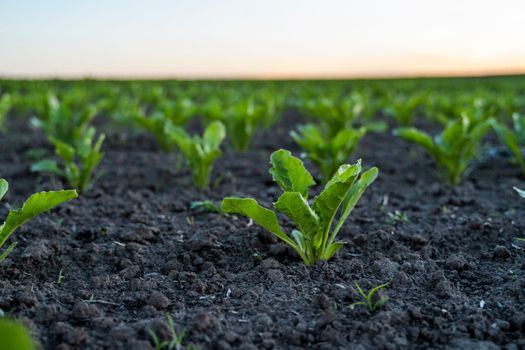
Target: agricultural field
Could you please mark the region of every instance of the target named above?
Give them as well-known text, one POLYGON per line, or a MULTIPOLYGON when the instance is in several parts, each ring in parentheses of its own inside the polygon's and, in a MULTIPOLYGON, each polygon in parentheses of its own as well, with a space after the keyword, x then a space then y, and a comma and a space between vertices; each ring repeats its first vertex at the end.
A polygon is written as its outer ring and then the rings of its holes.
POLYGON ((0 344, 15 344, 12 349, 265 349, 525 349, 525 197, 525 159, 525 76, 482 78, 327 81, 12 81, 0 81, 0 220, 0 281, 0 344))

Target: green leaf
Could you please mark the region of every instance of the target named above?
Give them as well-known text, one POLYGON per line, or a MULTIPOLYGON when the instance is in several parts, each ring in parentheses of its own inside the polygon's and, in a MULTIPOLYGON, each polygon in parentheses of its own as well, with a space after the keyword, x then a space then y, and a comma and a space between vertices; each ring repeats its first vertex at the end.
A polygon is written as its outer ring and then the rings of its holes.
POLYGON ((327 184, 322 192, 317 196, 314 199, 312 207, 319 217, 324 230, 329 229, 334 217, 343 201, 349 189, 355 181, 361 170, 361 166, 360 161, 353 165, 345 164, 341 165, 330 181, 327 184))
POLYGON ((304 125, 299 125, 298 132, 294 131, 289 132, 291 136, 303 149, 310 150, 314 146, 322 145, 322 144, 326 143, 326 138, 322 135, 320 127, 312 124, 308 124, 304 125))
POLYGON ((9 187, 8 182, 4 179, 0 179, 0 201, 4 196, 6 192, 7 192, 9 187))
POLYGON ((330 238, 329 243, 332 243, 339 231, 342 226, 368 186, 374 182, 378 175, 378 170, 375 166, 362 174, 359 180, 354 185, 346 195, 343 203, 341 213, 338 219, 336 226, 332 232, 330 238))
POLYGON ((518 113, 513 113, 512 115, 514 131, 515 131, 519 144, 521 145, 525 144, 525 117, 519 115, 521 114, 518 113))
POLYGON ((375 293, 381 289, 386 288, 389 284, 388 282, 383 284, 378 285, 370 290, 367 296, 367 297, 370 301, 371 299, 375 293))
POLYGON ((522 190, 516 187, 513 187, 513 189, 517 192, 520 197, 525 198, 525 190, 522 190))
POLYGON ((301 160, 292 156, 290 152, 282 149, 281 149, 272 153, 270 162, 272 166, 269 173, 272 175, 273 179, 284 191, 295 192, 299 192, 304 198, 308 199, 308 188, 316 183, 315 182, 309 172, 305 168, 301 160))
MULTIPOLYGON (((491 118, 476 124, 475 125, 470 131, 469 129, 467 140, 473 145, 477 146, 477 144, 479 144, 490 128, 494 121, 492 118, 491 118)), ((474 152, 477 148, 478 147, 474 147, 474 152)))
POLYGON ((402 138, 406 140, 417 144, 424 148, 428 152, 437 159, 438 155, 435 149, 434 143, 431 136, 424 132, 418 130, 412 127, 410 128, 398 128, 394 129, 393 134, 402 138))
POLYGON ((311 240, 315 234, 319 229, 319 221, 317 215, 310 207, 303 196, 298 192, 284 192, 274 205, 276 209, 283 213, 294 222, 306 238, 307 240, 311 240))
POLYGON ((250 218, 264 228, 273 233, 288 244, 295 246, 295 244, 285 232, 281 229, 276 215, 273 211, 263 207, 258 204, 257 201, 251 198, 243 198, 227 197, 222 201, 221 206, 222 210, 227 213, 235 213, 243 215, 250 218))
POLYGON ((82 169, 78 175, 74 175, 78 177, 78 187, 81 192, 86 191, 90 187, 94 172, 96 168, 101 161, 104 155, 100 150, 105 139, 105 135, 101 134, 98 138, 96 143, 93 147, 91 144, 92 140, 89 141, 89 145, 86 146, 86 152, 82 159, 82 169))
POLYGON ((48 138, 53 144, 55 147, 55 151, 57 155, 61 158, 67 163, 71 163, 74 161, 75 153, 75 149, 71 146, 53 137, 48 138))
POLYGON ((0 263, 7 257, 16 246, 17 244, 17 242, 13 242, 13 243, 9 245, 9 246, 4 252, 0 254, 0 263))
POLYGON ((163 113, 157 112, 149 117, 145 116, 143 111, 139 109, 132 113, 132 119, 136 124, 149 132, 153 134, 157 142, 164 151, 170 151, 173 147, 173 140, 167 136, 166 129, 166 125, 171 124, 163 113))
POLYGON ((194 210, 195 209, 199 209, 201 208, 209 212, 213 212, 221 214, 223 213, 222 209, 213 202, 214 201, 208 200, 205 200, 201 201, 194 201, 190 203, 190 209, 194 210))
POLYGON ((353 165, 345 164, 341 165, 330 181, 327 184, 322 192, 314 198, 312 209, 316 212, 320 219, 321 230, 319 230, 319 235, 314 242, 316 249, 320 247, 322 253, 326 252, 326 246, 330 229, 334 219, 349 190, 355 181, 361 170, 361 166, 360 161, 353 165))
POLYGON ((331 141, 332 152, 336 154, 339 153, 343 153, 343 158, 339 160, 343 161, 342 162, 346 161, 349 156, 353 154, 359 142, 368 130, 364 127, 358 129, 354 129, 350 128, 344 129, 338 132, 331 141))
POLYGON ((298 132, 292 131, 291 136, 301 147, 304 151, 309 159, 315 164, 320 171, 322 176, 322 181, 325 183, 330 180, 341 164, 346 163, 348 159, 355 151, 360 141, 367 132, 367 128, 338 127, 335 131, 331 131, 323 124, 319 125, 307 124, 299 126, 298 132))
POLYGON ((191 147, 192 143, 192 139, 184 129, 178 126, 168 123, 166 126, 165 130, 169 138, 177 144, 186 157, 190 156, 194 153, 194 149, 191 147))
POLYGON ((470 126, 469 118, 462 114, 461 118, 449 122, 445 128, 440 134, 435 137, 435 142, 443 156, 444 160, 449 159, 453 159, 453 153, 457 153, 459 148, 463 148, 462 146, 465 142, 465 135, 467 131, 470 126))
POLYGON ((378 122, 380 121, 376 122, 370 122, 365 124, 364 126, 368 132, 381 133, 387 131, 388 127, 388 124, 384 122, 378 122))
POLYGON ((62 203, 77 197, 77 192, 74 190, 62 190, 58 191, 42 192, 34 194, 26 201, 21 209, 10 211, 5 222, 0 228, 0 247, 2 246, 15 229, 42 213, 47 211, 62 203))
POLYGON ((9 350, 35 350, 36 348, 35 344, 30 335, 30 334, 24 325, 18 321, 11 320, 6 318, 0 318, 0 337, 2 349, 9 350))
POLYGON ((206 129, 203 136, 203 140, 205 145, 210 149, 214 149, 218 148, 223 141, 226 136, 226 131, 223 123, 219 121, 215 121, 210 124, 206 129))
POLYGON ((223 154, 219 148, 226 135, 223 123, 217 121, 210 124, 202 137, 198 136, 191 137, 185 130, 180 127, 169 124, 166 129, 167 134, 179 147, 190 167, 193 181, 196 187, 200 189, 204 189, 208 187, 214 160, 223 154))
POLYGON ((30 171, 35 172, 48 172, 59 175, 63 173, 62 172, 58 166, 57 162, 55 160, 49 159, 45 159, 31 165, 30 171))
POLYGON ((518 162, 524 172, 525 170, 525 162, 521 151, 517 134, 513 133, 510 129, 502 125, 495 121, 492 121, 491 125, 496 132, 502 143, 511 151, 515 158, 518 162))
POLYGON ((296 230, 292 230, 292 236, 297 244, 300 250, 306 254, 306 245, 304 236, 300 231, 296 230))
POLYGON ((301 257, 306 264, 310 264, 309 260, 299 245, 286 234, 280 227, 276 214, 272 211, 261 206, 253 199, 249 198, 240 198, 228 197, 222 200, 221 207, 225 213, 237 213, 248 217, 261 226, 274 234, 283 241, 292 247, 301 257))
POLYGON ((336 252, 346 244, 343 242, 334 242, 330 244, 329 244, 326 252, 324 257, 326 261, 327 260, 331 259, 336 252))

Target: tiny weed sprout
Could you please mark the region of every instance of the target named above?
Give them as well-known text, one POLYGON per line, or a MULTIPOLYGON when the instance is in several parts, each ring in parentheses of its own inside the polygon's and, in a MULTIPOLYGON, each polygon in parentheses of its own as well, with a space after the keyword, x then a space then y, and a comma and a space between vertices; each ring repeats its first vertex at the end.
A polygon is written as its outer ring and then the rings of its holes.
POLYGON ((57 277, 57 282, 56 280, 57 285, 60 285, 65 277, 63 274, 63 269, 60 269, 59 273, 57 277))
POLYGON ((168 125, 166 130, 169 137, 171 137, 178 146, 185 157, 190 168, 193 182, 197 188, 202 190, 208 188, 212 169, 214 161, 222 154, 220 146, 226 135, 224 125, 218 121, 214 121, 206 129, 202 137, 198 136, 190 136, 184 129, 172 125, 168 125))
POLYGON ((84 192, 88 190, 94 181, 94 172, 104 155, 101 151, 101 148, 105 138, 104 134, 100 135, 94 144, 95 128, 89 128, 76 147, 73 146, 52 137, 50 139, 55 148, 55 154, 61 159, 62 167, 53 159, 46 159, 32 165, 31 170, 35 172, 49 172, 65 178, 70 186, 79 190, 79 192, 84 192))
MULTIPOLYGON (((158 337, 155 332, 150 329, 148 332, 152 339, 153 344, 156 350, 179 350, 183 349, 183 342, 186 336, 186 331, 183 330, 177 333, 173 320, 170 315, 166 315, 167 324, 170 335, 170 339, 162 341, 158 337)), ((191 344, 184 347, 187 349, 198 349, 195 345, 191 344)))
POLYGON ((440 134, 433 138, 426 133, 414 128, 399 128, 394 130, 394 134, 406 140, 417 144, 424 148, 434 159, 445 180, 452 185, 456 185, 460 183, 462 179, 470 170, 471 163, 477 154, 481 141, 490 128, 491 123, 491 119, 475 123, 464 114, 459 119, 449 122, 445 128, 440 134))
POLYGON ((380 307, 388 301, 388 298, 383 296, 378 296, 378 292, 382 289, 386 288, 388 285, 388 283, 381 284, 373 288, 366 294, 356 281, 355 285, 360 297, 362 300, 358 302, 352 304, 349 306, 353 309, 357 306, 365 306, 369 311, 373 312, 377 311, 380 307))
POLYGON ((310 174, 305 168, 301 160, 292 156, 290 152, 282 149, 271 154, 271 167, 270 172, 274 180, 284 192, 274 205, 277 210, 284 214, 296 225, 297 229, 292 231, 291 237, 283 231, 279 224, 276 213, 261 206, 253 198, 243 198, 227 197, 222 202, 222 208, 224 212, 241 214, 250 218, 255 222, 275 235, 294 249, 300 256, 305 264, 310 266, 321 260, 329 260, 345 243, 335 240, 340 229, 368 186, 373 183, 377 176, 379 170, 374 167, 361 174, 361 166, 360 161, 353 165, 342 164, 320 194, 313 199, 311 207, 308 201, 308 189, 316 183, 310 174))
POLYGON ((513 127, 512 129, 508 127, 503 124, 493 120, 491 124, 493 128, 496 132, 500 140, 508 149, 512 153, 514 157, 514 161, 518 163, 520 167, 522 172, 525 173, 525 161, 522 154, 521 147, 525 145, 525 117, 521 116, 517 113, 512 114, 513 123, 513 127))
MULTIPOLYGON (((0 227, 0 250, 12 233, 19 227, 31 219, 65 202, 77 197, 77 194, 75 190, 62 190, 60 191, 56 191, 42 192, 31 195, 23 205, 21 209, 15 210, 11 210, 8 214, 5 222, 0 227)), ((0 179, 0 200, 2 199, 8 190, 8 183, 5 179, 0 179)), ((13 250, 17 243, 13 242, 6 250, 0 254, 0 262, 4 260, 11 251, 13 250)))
POLYGON ((516 187, 513 187, 513 188, 521 198, 525 198, 525 190, 522 190, 516 187))
POLYGON ((9 350, 35 350, 37 349, 36 345, 29 332, 23 324, 19 321, 6 318, 0 316, 0 344, 2 349, 9 350))
POLYGON ((359 142, 368 130, 364 127, 356 129, 349 127, 340 130, 331 138, 323 127, 312 124, 307 124, 299 127, 297 132, 292 130, 291 136, 301 147, 305 152, 307 156, 319 169, 324 183, 328 182, 341 164, 347 162, 349 157, 355 152, 359 142))
POLYGON ((389 212, 387 215, 386 224, 390 225, 394 225, 397 223, 405 223, 409 221, 408 218, 407 214, 398 210, 393 211, 395 212, 389 212))

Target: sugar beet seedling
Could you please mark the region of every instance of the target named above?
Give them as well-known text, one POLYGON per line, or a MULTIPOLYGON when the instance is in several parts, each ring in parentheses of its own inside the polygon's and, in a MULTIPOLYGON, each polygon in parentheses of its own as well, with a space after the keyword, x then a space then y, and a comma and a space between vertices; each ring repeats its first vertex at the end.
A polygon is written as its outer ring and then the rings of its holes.
POLYGON ((340 129, 332 138, 326 131, 323 125, 308 124, 299 126, 298 131, 292 131, 290 135, 296 143, 300 145, 310 159, 317 167, 320 171, 324 183, 328 182, 339 167, 342 164, 354 153, 360 141, 365 135, 368 130, 364 127, 357 128, 347 127, 340 129))
POLYGON ((65 178, 70 186, 77 189, 81 192, 87 191, 95 180, 95 170, 105 155, 101 150, 105 138, 104 134, 99 135, 95 142, 94 138, 96 130, 90 127, 82 137, 76 147, 53 137, 48 138, 53 144, 55 148, 55 153, 61 160, 61 167, 54 159, 45 159, 32 165, 31 170, 35 172, 48 172, 65 178))
POLYGON ((310 174, 305 168, 301 160, 292 156, 290 152, 282 149, 271 154, 271 167, 270 172, 274 180, 284 192, 274 205, 277 210, 284 214, 296 225, 297 229, 293 230, 291 237, 282 230, 275 212, 261 206, 253 198, 243 198, 227 197, 222 202, 222 208, 224 212, 241 214, 250 218, 261 226, 274 234, 294 249, 300 256, 306 265, 311 266, 321 260, 329 260, 345 243, 335 240, 340 229, 368 186, 373 183, 377 176, 378 170, 375 166, 360 175, 362 169, 360 161, 352 165, 342 164, 320 194, 313 199, 311 207, 308 201, 308 190, 315 182, 310 174))
POLYGON ((522 116, 517 113, 512 114, 513 124, 511 129, 505 125, 494 120, 491 121, 491 125, 496 132, 501 141, 508 149, 514 156, 514 160, 518 163, 521 168, 521 170, 525 175, 525 161, 521 149, 525 144, 525 116, 522 116))
MULTIPOLYGON (((0 249, 2 247, 13 232, 19 227, 31 219, 57 206, 78 196, 76 190, 62 190, 60 191, 56 191, 42 192, 31 195, 24 204, 21 209, 10 211, 5 222, 0 227, 0 249)), ((0 179, 0 201, 8 190, 8 183, 5 179, 0 179)), ((0 262, 4 260, 7 256, 15 247, 18 242, 13 242, 6 250, 0 254, 0 262)))
POLYGON ((459 119, 450 121, 441 133, 437 135, 433 138, 428 134, 415 128, 398 128, 393 131, 394 135, 398 136, 406 140, 417 144, 423 148, 433 157, 442 176, 447 182, 453 185, 458 185, 467 173, 469 172, 472 161, 477 155, 481 142, 491 126, 492 118, 478 122, 463 114, 459 119))
POLYGON ((169 124, 166 127, 166 133, 179 147, 187 161, 191 172, 193 182, 198 189, 203 190, 209 186, 210 177, 214 161, 222 155, 220 146, 226 135, 225 127, 220 121, 214 121, 207 127, 202 136, 197 135, 191 136, 182 128, 169 124))

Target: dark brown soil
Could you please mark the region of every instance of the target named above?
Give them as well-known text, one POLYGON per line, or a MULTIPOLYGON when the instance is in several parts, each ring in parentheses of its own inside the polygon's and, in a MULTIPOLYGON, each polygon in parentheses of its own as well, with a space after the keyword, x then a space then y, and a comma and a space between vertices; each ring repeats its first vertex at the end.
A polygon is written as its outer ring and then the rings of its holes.
MULTIPOLYGON (((290 113, 277 128, 256 135, 252 151, 242 154, 229 152, 216 164, 213 189, 201 194, 192 189, 188 172, 175 170, 176 156, 160 153, 150 137, 125 133, 111 137, 105 145, 107 155, 101 166, 102 175, 92 191, 23 227, 11 238, 20 244, 0 267, 0 310, 24 320, 45 349, 150 349, 150 328, 162 338, 168 337, 165 315, 171 315, 178 329, 188 331, 184 344, 194 343, 202 349, 493 349, 525 349, 525 253, 517 238, 525 236, 525 202, 514 193, 512 186, 525 187, 517 166, 509 166, 506 159, 490 158, 478 164, 471 177, 454 189, 435 180, 432 160, 412 146, 387 134, 368 134, 353 160, 360 156, 366 166, 377 165, 380 169, 379 179, 370 187, 340 233, 347 244, 332 261, 308 269, 285 245, 245 218, 189 210, 190 201, 208 199, 218 201, 227 195, 253 196, 268 207, 281 192, 268 175, 269 153, 280 147, 300 153, 287 134, 300 118, 290 113), (390 282, 384 293, 390 300, 375 314, 361 307, 349 308, 358 299, 354 287, 356 281, 367 290, 378 284, 390 282), (409 222, 389 222, 388 213, 398 210, 407 215, 409 222)), ((67 187, 58 180, 28 172, 30 161, 23 155, 30 149, 47 145, 41 134, 17 122, 0 139, 0 176, 10 181, 11 189, 0 207, 0 218, 8 212, 5 204, 18 205, 34 191, 67 187)))

